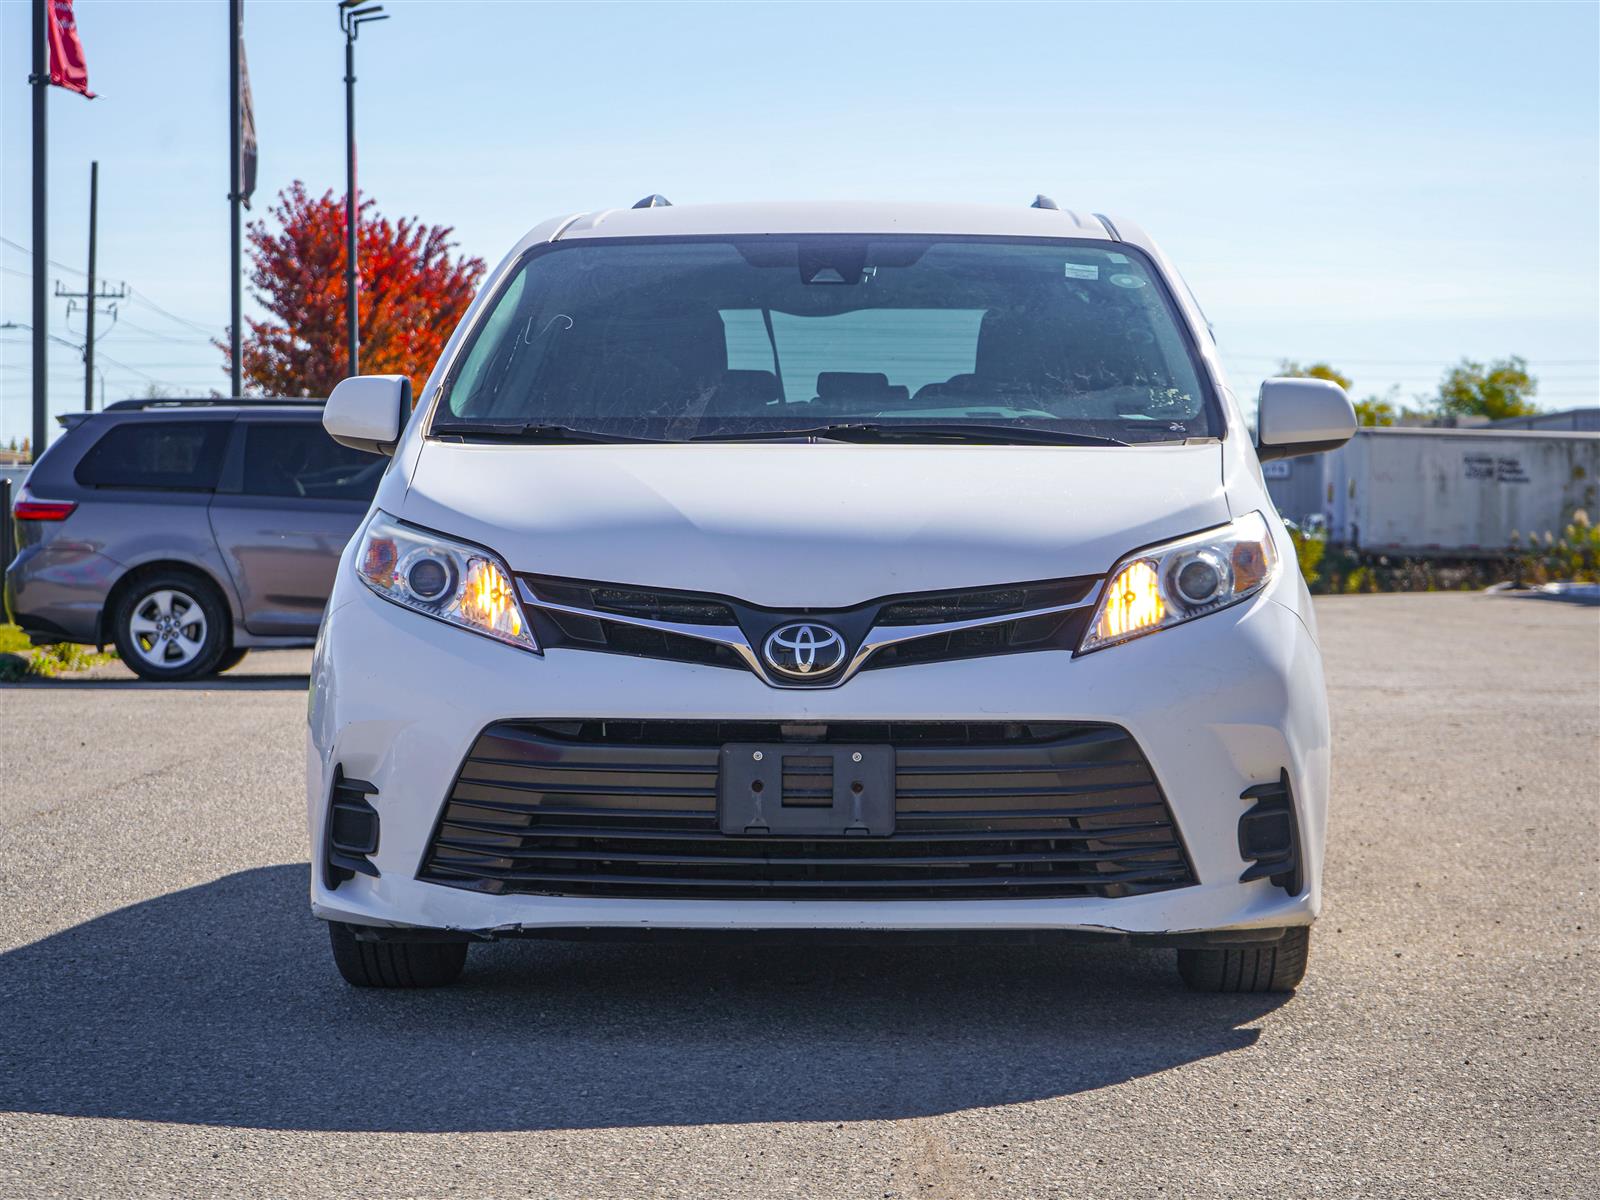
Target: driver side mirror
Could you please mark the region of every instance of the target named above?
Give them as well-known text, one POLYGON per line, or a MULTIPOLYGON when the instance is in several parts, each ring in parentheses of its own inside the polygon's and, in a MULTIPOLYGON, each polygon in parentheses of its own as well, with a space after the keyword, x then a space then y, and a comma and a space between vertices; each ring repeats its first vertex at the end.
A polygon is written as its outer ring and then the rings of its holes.
POLYGON ((1259 393, 1257 450, 1260 461, 1266 461, 1333 450, 1349 441, 1358 427, 1354 409, 1343 388, 1334 382, 1313 378, 1272 378, 1263 382, 1259 393))
POLYGON ((392 455, 412 408, 412 385, 409 377, 402 375, 376 375, 347 377, 337 385, 324 406, 323 427, 335 441, 357 450, 378 454, 392 455))

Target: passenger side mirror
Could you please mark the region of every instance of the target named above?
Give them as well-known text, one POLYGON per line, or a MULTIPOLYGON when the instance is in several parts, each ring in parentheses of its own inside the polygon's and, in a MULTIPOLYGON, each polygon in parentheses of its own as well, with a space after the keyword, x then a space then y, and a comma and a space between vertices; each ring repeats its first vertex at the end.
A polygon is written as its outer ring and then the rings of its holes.
POLYGON ((1333 382, 1315 378, 1272 378, 1263 382, 1259 393, 1257 451, 1261 462, 1333 450, 1349 441, 1358 426, 1354 409, 1343 388, 1333 382))
POLYGON ((324 406, 323 427, 335 441, 357 450, 378 454, 392 455, 412 409, 412 387, 410 378, 401 374, 347 377, 337 385, 324 406))

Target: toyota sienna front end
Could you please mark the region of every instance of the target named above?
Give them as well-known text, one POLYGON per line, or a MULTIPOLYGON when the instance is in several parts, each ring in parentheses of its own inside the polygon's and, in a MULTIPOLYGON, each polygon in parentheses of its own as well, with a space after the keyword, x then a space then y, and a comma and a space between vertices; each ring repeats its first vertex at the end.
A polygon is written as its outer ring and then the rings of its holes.
POLYGON ((685 936, 709 934, 1109 939, 1175 946, 1186 982, 1203 990, 1291 990, 1300 979, 1318 906, 1328 790, 1328 716, 1313 614, 1291 543, 1262 483, 1261 460, 1336 446, 1354 430, 1349 400, 1323 381, 1269 380, 1252 440, 1196 302, 1156 246, 1131 224, 1048 208, 754 205, 684 208, 657 205, 552 221, 535 229, 491 276, 415 403, 403 377, 352 378, 334 392, 324 422, 336 440, 393 457, 365 523, 345 551, 314 659, 307 759, 313 911, 329 922, 336 961, 350 983, 394 986, 449 982, 473 941, 515 936, 685 936))

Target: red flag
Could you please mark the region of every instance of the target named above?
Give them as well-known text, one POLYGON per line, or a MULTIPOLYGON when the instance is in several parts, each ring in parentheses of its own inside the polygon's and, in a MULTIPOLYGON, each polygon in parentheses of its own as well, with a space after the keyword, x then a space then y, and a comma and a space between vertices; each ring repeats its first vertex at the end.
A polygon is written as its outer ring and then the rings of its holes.
POLYGON ((83 94, 86 98, 94 98, 94 94, 88 90, 87 70, 82 46, 77 33, 71 0, 47 0, 48 40, 50 59, 50 84, 83 94))

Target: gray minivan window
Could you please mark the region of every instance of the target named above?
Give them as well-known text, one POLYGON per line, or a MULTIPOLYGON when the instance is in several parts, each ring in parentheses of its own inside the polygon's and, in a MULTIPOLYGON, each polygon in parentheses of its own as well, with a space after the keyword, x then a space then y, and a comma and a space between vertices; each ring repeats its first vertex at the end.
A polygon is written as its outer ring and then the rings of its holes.
POLYGON ((223 421, 136 421, 113 425, 85 455, 74 472, 76 481, 83 486, 172 490, 213 490, 216 485, 230 423, 223 421))
POLYGON ((388 459, 348 448, 332 440, 320 424, 275 422, 246 424, 241 488, 242 494, 300 499, 371 501, 388 459))
POLYGON ((670 439, 803 427, 835 422, 978 422, 1138 441, 1221 436, 1224 427, 1165 283, 1137 250, 1103 242, 816 235, 747 239, 667 239, 561 244, 532 255, 516 269, 473 334, 434 417, 435 429, 455 422, 552 424, 601 434, 670 439))

